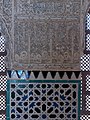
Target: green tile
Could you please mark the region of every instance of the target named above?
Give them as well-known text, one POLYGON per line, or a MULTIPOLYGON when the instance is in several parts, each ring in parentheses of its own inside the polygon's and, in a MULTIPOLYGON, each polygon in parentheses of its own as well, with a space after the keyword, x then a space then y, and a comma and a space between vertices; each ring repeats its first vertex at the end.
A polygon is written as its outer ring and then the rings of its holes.
MULTIPOLYGON (((78 84, 78 91, 75 92, 78 92, 78 104, 77 102, 78 106, 78 112, 77 110, 78 114, 78 120, 79 120, 80 112, 80 89, 81 91, 80 86, 81 88, 80 84, 81 86, 81 81, 79 80, 10 80, 8 81, 8 85, 7 98, 7 120, 10 120, 9 116, 10 118, 10 100, 11 102, 10 94, 11 88, 10 90, 10 85, 11 83, 16 84, 20 84, 18 83, 23 84, 27 84, 32 83, 33 84, 34 82, 34 86, 36 82, 36 84, 40 83, 38 84, 42 83, 40 84, 44 83, 48 84, 46 83, 50 84, 49 83, 52 85, 51 83, 55 84, 54 83, 58 84, 56 83, 69 84, 78 84)), ((12 90, 14 90, 13 87, 12 90)), ((27 89, 29 88, 24 88, 27 89)))

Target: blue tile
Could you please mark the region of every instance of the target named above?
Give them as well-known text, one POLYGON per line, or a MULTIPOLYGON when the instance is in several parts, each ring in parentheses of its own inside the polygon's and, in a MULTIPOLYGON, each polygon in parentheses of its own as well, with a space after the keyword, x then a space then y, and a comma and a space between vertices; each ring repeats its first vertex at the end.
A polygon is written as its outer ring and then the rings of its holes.
MULTIPOLYGON (((59 120, 63 118, 64 119, 68 119, 72 120, 78 116, 78 120, 79 120, 80 112, 80 81, 78 80, 74 81, 76 80, 44 80, 46 81, 38 80, 9 80, 8 85, 9 87, 11 83, 11 87, 9 93, 7 91, 7 100, 10 101, 6 103, 8 103, 7 116, 13 118, 11 117, 15 118, 14 117, 18 119, 27 119, 36 120, 34 119, 44 120, 48 119, 50 120, 55 119, 59 120), (13 88, 17 83, 17 87, 13 88), (11 113, 16 112, 13 114, 11 113), (13 103, 16 102, 16 104, 13 103), (12 114, 11 116, 9 115, 12 114), (9 111, 11 112, 8 112, 9 111)), ((9 120, 9 118, 7 119, 9 120)))

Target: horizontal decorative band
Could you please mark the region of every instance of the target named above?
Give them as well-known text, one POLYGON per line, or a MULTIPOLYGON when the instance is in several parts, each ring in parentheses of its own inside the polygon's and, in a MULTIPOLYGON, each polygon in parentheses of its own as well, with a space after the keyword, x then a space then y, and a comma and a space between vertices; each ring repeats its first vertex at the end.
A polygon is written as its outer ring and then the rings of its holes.
POLYGON ((57 79, 55 80, 60 79, 81 79, 81 72, 79 71, 66 71, 68 72, 62 71, 34 71, 20 70, 7 70, 7 74, 8 78, 15 79, 15 78, 18 79, 57 79))

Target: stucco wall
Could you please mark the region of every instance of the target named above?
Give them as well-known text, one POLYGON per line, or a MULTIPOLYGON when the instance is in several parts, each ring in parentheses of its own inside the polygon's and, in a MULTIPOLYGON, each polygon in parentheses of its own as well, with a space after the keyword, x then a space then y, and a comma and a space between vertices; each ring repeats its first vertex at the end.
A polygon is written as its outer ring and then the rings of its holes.
POLYGON ((82 52, 84 48, 84 25, 85 15, 89 1, 85 0, 85 2, 82 0, 0 0, 0 22, 2 30, 2 34, 5 36, 6 40, 6 46, 8 54, 6 60, 8 69, 18 69, 39 70, 54 70, 59 71, 63 70, 67 71, 69 70, 73 71, 76 70, 80 70, 80 58, 83 52, 82 52))

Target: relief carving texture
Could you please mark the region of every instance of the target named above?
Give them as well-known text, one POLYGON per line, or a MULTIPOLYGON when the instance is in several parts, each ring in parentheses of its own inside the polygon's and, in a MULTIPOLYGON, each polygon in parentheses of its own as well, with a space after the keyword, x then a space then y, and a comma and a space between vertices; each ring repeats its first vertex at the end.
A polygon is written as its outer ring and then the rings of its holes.
POLYGON ((12 28, 12 0, 2 0, 2 13, 0 10, 0 16, 1 14, 0 18, 1 22, 0 20, 1 31, 4 36, 6 41, 6 45, 7 55, 6 60, 7 68, 11 68, 11 50, 12 46, 11 48, 12 32, 11 34, 12 28))
MULTIPOLYGON (((80 42, 80 18, 81 4, 81 0, 14 0, 12 1, 8 0, 4 0, 3 5, 4 6, 2 11, 3 15, 4 19, 5 17, 8 32, 6 32, 7 34, 7 42, 9 38, 10 39, 7 43, 7 50, 9 47, 7 61, 7 68, 18 69, 41 70, 79 70, 80 52, 81 47, 80 42)), ((1 12, 1 7, 0 10, 1 12)))

